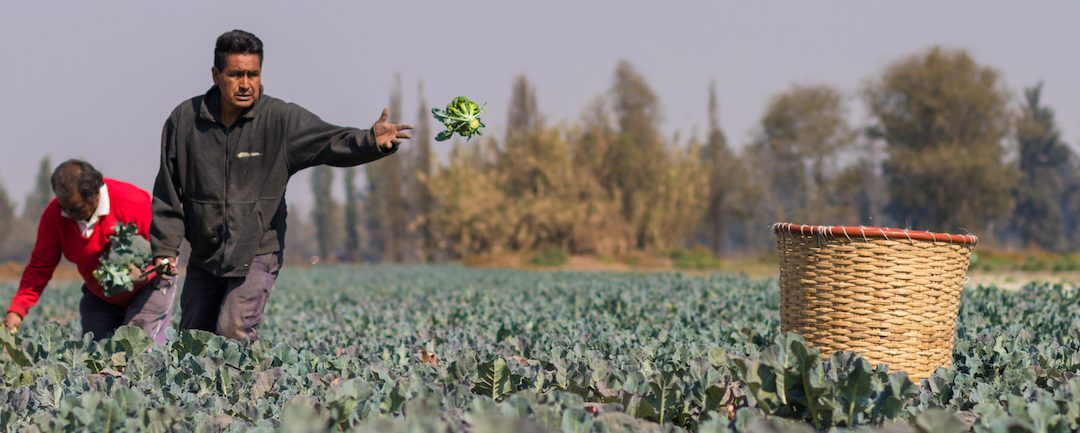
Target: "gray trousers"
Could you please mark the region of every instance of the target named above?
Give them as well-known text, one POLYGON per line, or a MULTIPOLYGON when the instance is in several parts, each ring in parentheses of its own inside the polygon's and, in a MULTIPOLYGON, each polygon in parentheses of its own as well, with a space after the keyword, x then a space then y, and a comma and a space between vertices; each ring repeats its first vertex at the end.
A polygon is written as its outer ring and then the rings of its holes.
POLYGON ((111 336, 120 325, 140 326, 157 344, 164 344, 166 330, 170 325, 174 305, 173 301, 177 285, 175 277, 169 282, 158 278, 141 289, 126 308, 110 304, 90 293, 84 285, 79 307, 83 332, 91 332, 95 341, 111 336))
POLYGON ((265 306, 282 264, 281 252, 254 256, 249 273, 243 277, 218 277, 194 266, 188 266, 183 290, 181 294, 181 329, 196 329, 208 331, 236 340, 257 340, 256 327, 263 319, 265 306))

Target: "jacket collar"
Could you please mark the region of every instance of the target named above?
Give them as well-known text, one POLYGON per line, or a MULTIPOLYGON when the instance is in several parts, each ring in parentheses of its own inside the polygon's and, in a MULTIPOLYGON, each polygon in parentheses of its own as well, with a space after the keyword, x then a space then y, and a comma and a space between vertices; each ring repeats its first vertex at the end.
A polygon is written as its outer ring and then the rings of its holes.
MULTIPOLYGON (((210 122, 221 123, 220 118, 220 110, 221 98, 220 89, 215 85, 210 88, 204 95, 200 103, 199 110, 199 117, 210 122)), ((261 110, 261 108, 264 104, 265 95, 261 86, 260 89, 260 95, 253 105, 241 114, 240 119, 253 119, 261 110)))

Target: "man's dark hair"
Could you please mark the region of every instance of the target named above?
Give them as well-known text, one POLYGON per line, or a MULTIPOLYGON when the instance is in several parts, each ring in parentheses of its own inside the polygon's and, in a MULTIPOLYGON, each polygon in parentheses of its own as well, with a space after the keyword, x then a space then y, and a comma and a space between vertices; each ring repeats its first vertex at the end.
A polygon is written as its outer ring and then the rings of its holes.
POLYGON ((224 33, 217 39, 214 54, 214 65, 219 72, 224 70, 227 64, 227 57, 231 54, 255 54, 259 56, 260 62, 260 66, 263 60, 263 44, 261 40, 252 33, 237 29, 224 33))
POLYGON ((60 164, 54 171, 51 178, 51 182, 54 193, 58 196, 69 194, 74 188, 84 200, 96 196, 104 183, 102 174, 90 164, 82 160, 70 159, 60 164))

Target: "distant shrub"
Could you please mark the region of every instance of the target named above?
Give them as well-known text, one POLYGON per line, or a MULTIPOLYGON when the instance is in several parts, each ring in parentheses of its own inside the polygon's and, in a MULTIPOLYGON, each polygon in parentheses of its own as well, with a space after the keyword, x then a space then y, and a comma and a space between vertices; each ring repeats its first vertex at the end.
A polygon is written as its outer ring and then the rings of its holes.
POLYGON ((719 260, 713 252, 704 246, 698 245, 689 251, 678 249, 674 251, 670 254, 673 266, 678 269, 688 269, 699 270, 714 269, 718 268, 720 264, 719 260))
POLYGON ((549 267, 560 266, 566 263, 568 256, 567 252, 563 249, 559 248, 546 248, 534 254, 530 261, 532 265, 549 267))

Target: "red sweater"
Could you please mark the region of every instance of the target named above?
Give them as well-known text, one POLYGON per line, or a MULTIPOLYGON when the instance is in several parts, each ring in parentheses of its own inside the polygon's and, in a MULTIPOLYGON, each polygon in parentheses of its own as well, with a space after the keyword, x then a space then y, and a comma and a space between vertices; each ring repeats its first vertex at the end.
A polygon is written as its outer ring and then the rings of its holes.
POLYGON ((100 218, 89 238, 83 237, 76 221, 63 216, 55 198, 47 205, 40 219, 37 238, 29 263, 25 269, 18 290, 14 296, 8 310, 25 317, 27 311, 36 304, 43 290, 51 278, 62 256, 75 264, 87 287, 92 294, 111 304, 126 307, 140 287, 131 292, 125 292, 113 297, 105 297, 102 287, 92 275, 99 263, 99 257, 108 243, 107 236, 114 233, 113 229, 117 222, 136 223, 140 235, 148 239, 151 220, 151 197, 147 192, 131 184, 111 179, 105 179, 110 203, 109 214, 100 218))

